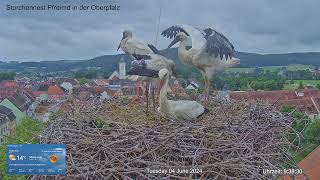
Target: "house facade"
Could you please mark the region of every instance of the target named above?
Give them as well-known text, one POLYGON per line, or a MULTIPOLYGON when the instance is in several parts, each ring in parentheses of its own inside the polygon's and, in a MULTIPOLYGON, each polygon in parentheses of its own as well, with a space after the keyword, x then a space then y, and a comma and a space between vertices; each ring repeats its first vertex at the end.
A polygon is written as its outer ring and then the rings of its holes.
POLYGON ((7 137, 11 134, 15 132, 16 128, 16 118, 13 112, 8 108, 4 106, 0 105, 0 145, 5 143, 7 137))

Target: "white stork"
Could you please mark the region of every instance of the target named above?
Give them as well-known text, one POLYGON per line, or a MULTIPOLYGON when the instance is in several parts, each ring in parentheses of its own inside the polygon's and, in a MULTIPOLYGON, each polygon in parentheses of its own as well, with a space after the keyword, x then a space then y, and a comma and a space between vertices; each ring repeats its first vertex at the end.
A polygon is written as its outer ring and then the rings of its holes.
POLYGON ((126 30, 123 32, 123 36, 119 45, 117 49, 118 50, 121 48, 125 53, 129 55, 132 60, 135 60, 133 54, 140 55, 155 54, 159 54, 159 52, 154 46, 150 44, 146 44, 140 40, 132 37, 132 32, 128 30, 126 30))
MULTIPOLYGON (((174 61, 167 58, 159 54, 161 53, 156 49, 156 47, 150 44, 146 44, 138 39, 132 38, 132 31, 125 30, 121 41, 118 47, 118 51, 120 47, 125 53, 129 55, 132 60, 130 70, 128 71, 129 79, 136 81, 143 81, 147 82, 146 87, 147 109, 146 113, 148 113, 148 104, 149 100, 148 99, 150 85, 149 87, 148 83, 152 84, 153 82, 158 81, 158 73, 161 69, 165 68, 170 70, 170 75, 175 75, 175 65, 174 61)), ((154 92, 152 91, 153 100, 153 104, 155 105, 154 92)))
POLYGON ((167 69, 163 69, 159 71, 160 84, 161 90, 160 89, 159 106, 159 111, 165 115, 166 116, 174 119, 183 120, 192 120, 197 118, 208 111, 208 110, 199 103, 195 101, 181 100, 176 101, 170 100, 167 99, 167 90, 170 73, 167 69))
POLYGON ((206 107, 208 104, 208 98, 210 86, 210 81, 213 75, 219 72, 221 72, 230 67, 240 64, 240 59, 233 57, 234 50, 234 46, 230 42, 224 35, 210 28, 208 28, 202 31, 187 25, 176 25, 168 28, 162 32, 163 37, 175 38, 170 44, 168 48, 172 47, 175 43, 180 42, 178 49, 178 53, 179 59, 183 62, 194 66, 200 70, 204 79, 205 83, 204 94, 205 92, 205 101, 206 107), (186 49, 187 45, 188 35, 191 39, 192 43, 191 49, 186 49))

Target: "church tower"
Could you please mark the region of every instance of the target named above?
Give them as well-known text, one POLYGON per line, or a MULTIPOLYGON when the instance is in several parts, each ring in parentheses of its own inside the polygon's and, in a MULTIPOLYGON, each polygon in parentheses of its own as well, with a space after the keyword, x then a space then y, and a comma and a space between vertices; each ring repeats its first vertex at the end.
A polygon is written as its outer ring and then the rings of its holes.
POLYGON ((123 58, 121 58, 119 64, 119 75, 120 79, 126 79, 126 64, 123 58))

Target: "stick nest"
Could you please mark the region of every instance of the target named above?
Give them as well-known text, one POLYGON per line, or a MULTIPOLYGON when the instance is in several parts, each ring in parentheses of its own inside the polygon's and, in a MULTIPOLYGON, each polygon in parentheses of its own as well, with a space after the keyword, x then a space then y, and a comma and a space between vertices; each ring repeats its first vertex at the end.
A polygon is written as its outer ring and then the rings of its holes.
POLYGON ((211 99, 209 108, 211 112, 192 122, 175 122, 162 117, 156 113, 146 116, 143 105, 123 101, 101 102, 97 101, 79 102, 75 101, 71 103, 74 108, 70 111, 60 115, 52 120, 41 136, 41 143, 62 143, 67 145, 67 176, 33 176, 32 179, 190 179, 275 179, 280 175, 263 174, 263 169, 282 169, 288 166, 292 167, 292 160, 287 154, 290 143, 286 137, 291 131, 292 119, 280 113, 267 103, 261 102, 250 103, 226 100, 215 97, 211 99), (164 170, 175 169, 176 173, 150 173, 151 170, 160 169, 164 170), (190 170, 194 169, 195 173, 177 173, 177 168, 190 170))

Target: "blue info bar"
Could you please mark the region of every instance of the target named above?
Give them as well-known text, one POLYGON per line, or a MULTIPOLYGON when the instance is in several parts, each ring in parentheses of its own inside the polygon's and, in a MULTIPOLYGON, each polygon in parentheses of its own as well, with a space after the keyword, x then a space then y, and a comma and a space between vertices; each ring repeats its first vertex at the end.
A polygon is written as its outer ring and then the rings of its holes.
POLYGON ((8 175, 16 175, 21 174, 30 175, 34 174, 49 175, 60 175, 66 173, 66 146, 63 144, 15 144, 11 145, 7 145, 6 158, 6 170, 8 175))

